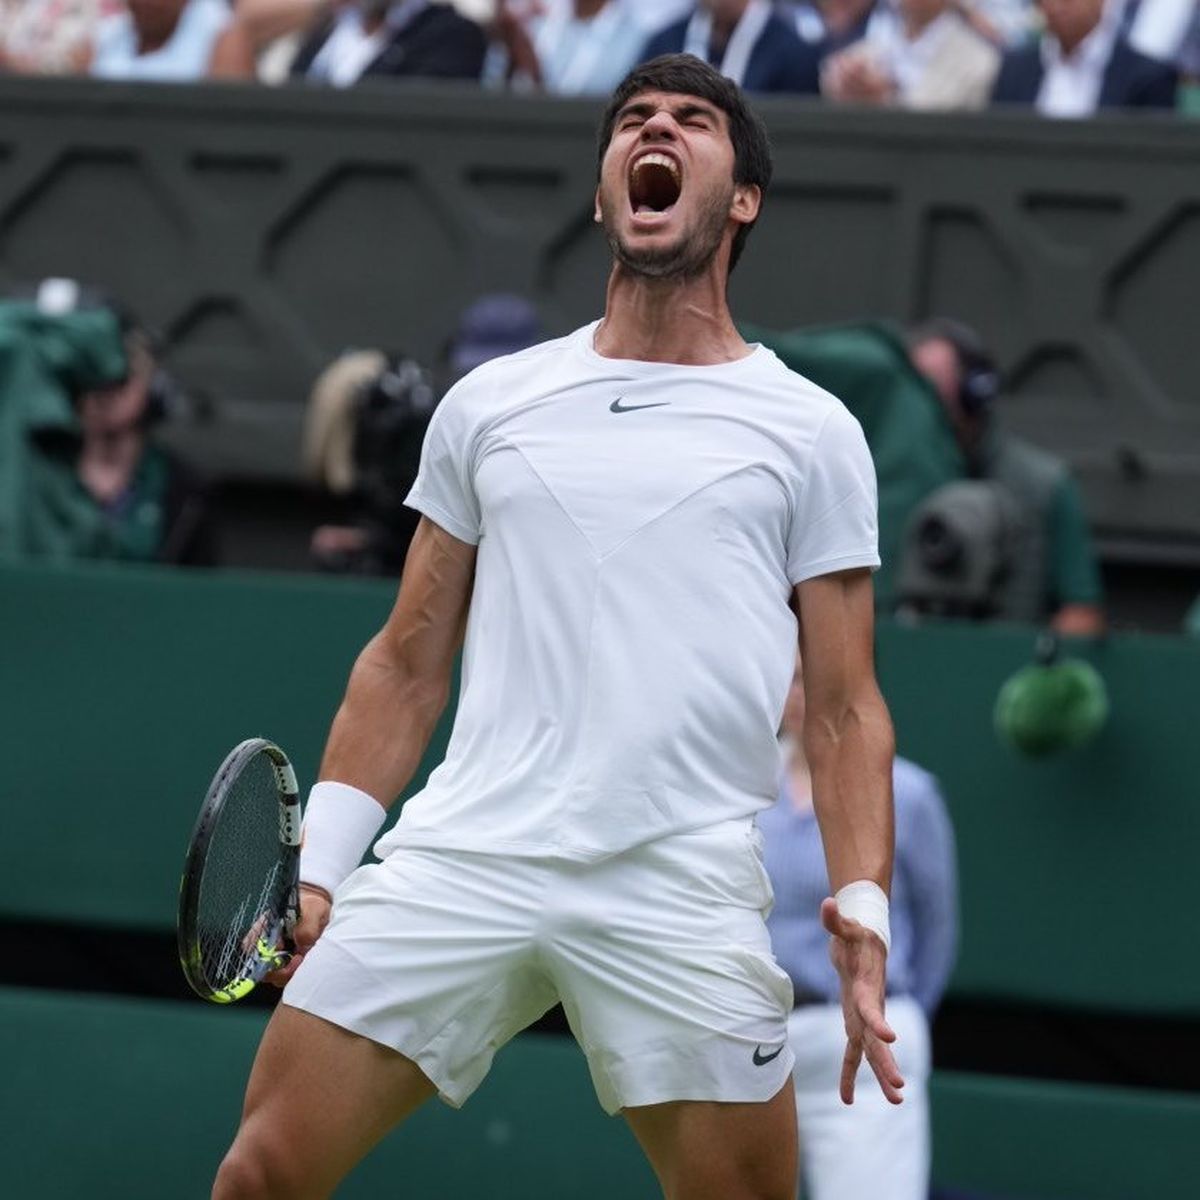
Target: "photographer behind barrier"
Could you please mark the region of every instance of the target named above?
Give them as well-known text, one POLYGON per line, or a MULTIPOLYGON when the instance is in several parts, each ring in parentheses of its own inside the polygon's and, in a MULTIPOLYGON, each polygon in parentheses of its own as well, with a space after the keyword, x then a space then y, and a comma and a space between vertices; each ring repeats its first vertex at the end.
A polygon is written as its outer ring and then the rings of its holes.
POLYGON ((419 515, 402 503, 416 477, 425 431, 440 395, 465 374, 487 361, 534 345, 544 336, 536 309, 520 296, 498 293, 481 296, 463 311, 435 374, 403 354, 388 355, 378 350, 352 350, 338 357, 318 378, 310 395, 304 440, 304 463, 307 476, 327 489, 349 509, 345 521, 318 526, 311 540, 312 559, 319 569, 342 573, 399 576, 419 515))
POLYGON ((1001 384, 996 365, 977 333, 962 323, 939 317, 913 329, 908 337, 911 362, 933 387, 946 413, 967 464, 968 478, 939 487, 914 510, 905 526, 897 589, 901 612, 1045 623, 1062 635, 1099 635, 1105 627, 1099 574, 1078 492, 1064 462, 1000 428, 994 411, 1001 384))
POLYGON ((305 435, 305 462, 308 475, 344 501, 349 511, 346 522, 319 526, 311 538, 311 554, 316 567, 330 572, 369 575, 399 575, 417 523, 416 515, 402 502, 416 475, 425 431, 437 401, 430 373, 413 359, 376 350, 350 351, 336 359, 319 377, 311 393, 305 435))
POLYGON ((182 395, 158 361, 158 346, 152 334, 113 298, 67 279, 47 279, 32 288, 18 290, 0 306, 0 452, 6 484, 0 503, 0 549, 21 558, 58 562, 79 559, 208 566, 216 561, 215 532, 206 490, 187 466, 155 438, 156 427, 182 404, 182 395))

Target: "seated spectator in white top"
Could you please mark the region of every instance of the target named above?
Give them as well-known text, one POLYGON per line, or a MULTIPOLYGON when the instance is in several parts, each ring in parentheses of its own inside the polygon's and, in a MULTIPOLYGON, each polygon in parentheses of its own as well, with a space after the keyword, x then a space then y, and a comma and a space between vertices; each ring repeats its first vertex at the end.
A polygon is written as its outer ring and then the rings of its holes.
POLYGON ((1190 29, 1200 14, 1200 4, 1195 0, 1127 0, 1123 20, 1130 46, 1141 54, 1161 61, 1179 64, 1179 57, 1190 29))
POLYGON ((498 0, 495 26, 496 37, 484 75, 490 83, 505 79, 514 85, 540 88, 550 93, 566 95, 611 93, 636 63, 645 40, 645 29, 622 0, 498 0))
POLYGON ((872 16, 878 6, 877 0, 786 0, 779 10, 792 21, 798 34, 804 42, 816 46, 822 59, 835 52, 862 39, 866 34, 872 16))
POLYGON ((306 34, 329 7, 328 0, 234 0, 233 17, 218 41, 213 54, 210 75, 220 78, 258 79, 262 83, 277 84, 285 81, 306 34))
POLYGON ((0 0, 0 70, 17 74, 64 74, 85 73, 89 67, 96 30, 101 19, 122 12, 122 0, 0 0))
POLYGON ((694 0, 620 0, 621 4, 635 17, 645 33, 649 34, 661 30, 691 11, 694 6, 694 0))
POLYGON ((101 78, 181 83, 207 77, 215 43, 230 19, 230 10, 224 0, 126 0, 124 11, 101 22, 97 30, 90 74, 101 78))
POLYGON ((1005 55, 992 95, 992 103, 1034 105, 1040 114, 1055 117, 1085 117, 1103 108, 1155 107, 1169 108, 1175 105, 1177 74, 1175 67, 1140 54, 1120 34, 1123 0, 1039 0, 1047 31, 1039 43, 1011 50, 1005 55))
POLYGON ((1177 61, 1181 76, 1185 80, 1194 84, 1200 80, 1200 3, 1197 3, 1191 23, 1182 40, 1177 61))
MULTIPOLYGON (((782 11, 790 15, 802 40, 819 46, 823 57, 867 36, 870 25, 899 21, 893 0, 780 0, 782 11)), ((1034 0, 952 0, 951 7, 965 22, 985 39, 1001 48, 1025 41, 1033 30, 1034 0)))
POLYGON ((651 37, 640 52, 642 62, 667 54, 688 53, 705 60, 748 92, 818 93, 818 55, 815 48, 801 40, 788 20, 773 8, 769 0, 697 0, 690 13, 651 37))
POLYGON ((305 40, 291 67, 291 75, 341 87, 353 85, 361 80, 413 77, 480 79, 487 45, 482 27, 458 13, 451 5, 423 0, 340 0, 332 14, 320 21, 305 40))
POLYGON ((845 103, 892 105, 921 110, 978 109, 987 104, 1001 58, 998 49, 963 18, 953 0, 897 0, 894 16, 871 21, 864 39, 828 57, 822 65, 821 89, 826 98, 845 103))

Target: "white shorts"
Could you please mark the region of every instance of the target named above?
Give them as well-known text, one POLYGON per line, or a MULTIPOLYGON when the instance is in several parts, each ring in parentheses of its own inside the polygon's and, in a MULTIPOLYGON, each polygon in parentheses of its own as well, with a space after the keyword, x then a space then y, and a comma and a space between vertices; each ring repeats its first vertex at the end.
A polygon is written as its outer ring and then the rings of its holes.
POLYGON ((497 1049, 561 999, 573 1033, 586 1054, 598 1099, 606 1111, 676 1100, 766 1101, 787 1083, 794 1059, 786 1039, 792 985, 772 956, 764 918, 772 899, 757 832, 748 820, 654 841, 593 864, 402 847, 381 863, 361 867, 337 890, 331 922, 284 991, 283 1001, 396 1050, 418 1063, 447 1103, 459 1107, 482 1081, 497 1049))

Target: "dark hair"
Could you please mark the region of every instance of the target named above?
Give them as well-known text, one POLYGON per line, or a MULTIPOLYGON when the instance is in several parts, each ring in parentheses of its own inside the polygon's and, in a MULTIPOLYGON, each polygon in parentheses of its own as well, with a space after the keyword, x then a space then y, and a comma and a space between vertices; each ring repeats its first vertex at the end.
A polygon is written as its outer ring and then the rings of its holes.
MULTIPOLYGON (((769 139, 763 122, 748 104, 740 87, 704 61, 690 54, 672 54, 661 56, 634 68, 613 93, 602 119, 598 136, 598 172, 610 143, 617 115, 629 100, 643 92, 654 91, 693 96, 711 103, 726 114, 734 153, 733 180, 738 185, 757 185, 764 195, 770 182, 773 167, 769 139)), ((740 227, 734 237, 731 249, 730 270, 737 264, 752 226, 753 222, 740 227)))

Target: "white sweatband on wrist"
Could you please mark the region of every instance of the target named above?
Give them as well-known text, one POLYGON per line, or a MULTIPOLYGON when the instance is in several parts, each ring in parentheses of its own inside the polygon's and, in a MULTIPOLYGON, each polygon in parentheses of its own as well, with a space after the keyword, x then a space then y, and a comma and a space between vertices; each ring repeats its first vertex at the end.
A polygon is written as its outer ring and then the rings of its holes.
POLYGON ((835 898, 840 915, 856 921, 879 936, 886 949, 890 951, 889 901, 885 893, 875 882, 868 880, 858 880, 846 885, 836 893, 835 898))
POLYGON ((310 792, 304 815, 299 873, 299 882, 315 885, 332 895, 338 886, 357 867, 378 833, 386 814, 384 807, 370 795, 353 786, 331 781, 322 781, 314 785, 310 792))

